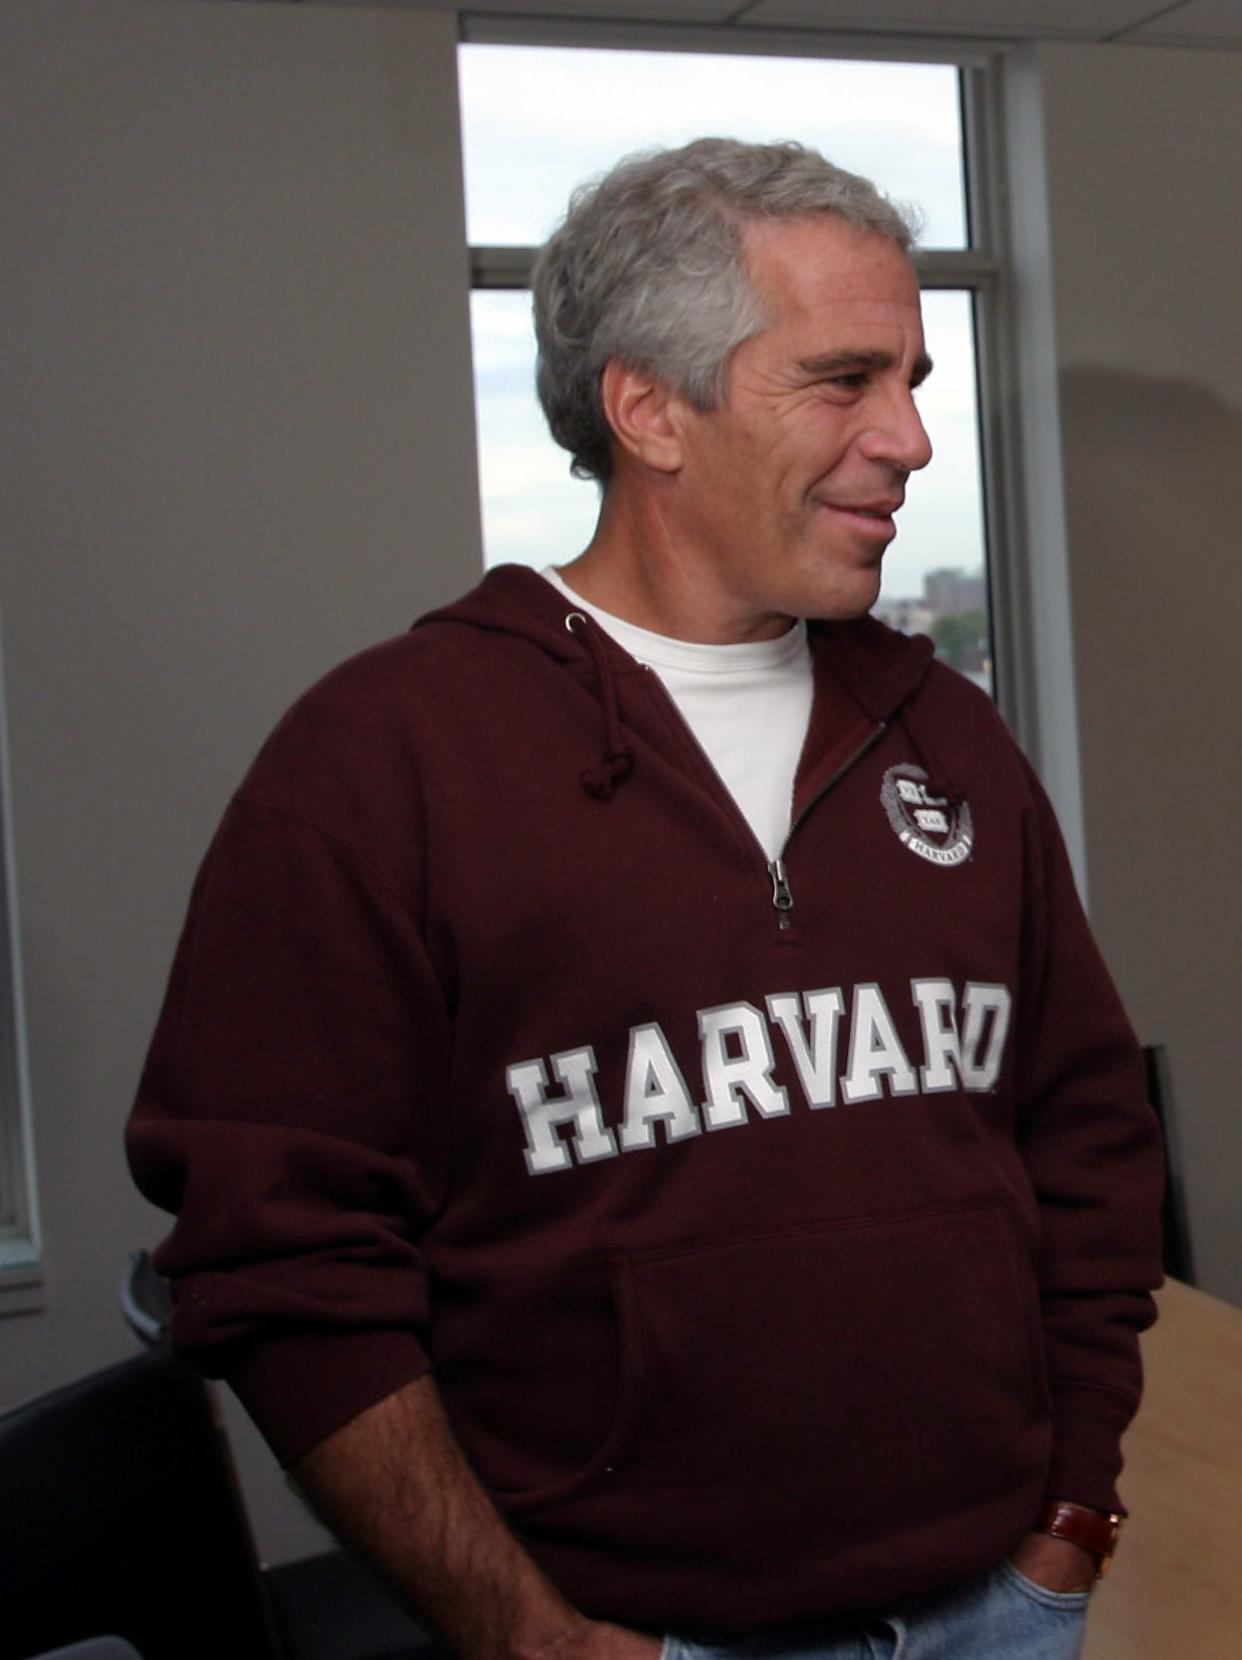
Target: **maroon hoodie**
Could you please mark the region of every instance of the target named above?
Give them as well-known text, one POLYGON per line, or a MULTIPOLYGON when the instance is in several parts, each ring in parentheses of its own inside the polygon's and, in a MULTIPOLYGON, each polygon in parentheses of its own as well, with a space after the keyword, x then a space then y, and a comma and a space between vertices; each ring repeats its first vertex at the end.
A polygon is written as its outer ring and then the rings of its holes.
POLYGON ((1139 1386, 1138 1341, 1158 1278, 1159 1146, 1132 1034, 1087 930, 1046 799, 987 699, 913 641, 868 620, 809 627, 817 690, 786 851, 772 866, 659 683, 533 572, 504 567, 464 600, 327 675, 277 727, 230 806, 200 873, 129 1135, 142 1190, 181 1218, 156 1260, 176 1285, 175 1341, 206 1370, 231 1380, 284 1462, 431 1366, 465 1451, 522 1540, 584 1612, 662 1631, 730 1633, 914 1596, 992 1566, 1031 1525, 1045 1492, 1108 1508, 1139 1386))

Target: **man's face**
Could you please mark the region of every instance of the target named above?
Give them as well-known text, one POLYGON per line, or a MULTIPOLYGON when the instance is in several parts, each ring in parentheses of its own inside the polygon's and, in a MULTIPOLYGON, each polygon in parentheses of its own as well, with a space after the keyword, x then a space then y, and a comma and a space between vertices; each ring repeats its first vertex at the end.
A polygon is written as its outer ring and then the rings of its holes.
POLYGON ((846 618, 865 614, 878 595, 882 554, 896 532, 893 515, 902 502, 908 473, 927 464, 932 451, 911 394, 931 367, 924 348, 918 287, 910 262, 895 242, 830 216, 755 223, 745 233, 751 280, 772 321, 735 351, 729 367, 726 401, 715 411, 701 412, 679 399, 682 457, 664 526, 701 598, 712 635, 719 639, 757 638, 782 633, 791 617, 846 618))

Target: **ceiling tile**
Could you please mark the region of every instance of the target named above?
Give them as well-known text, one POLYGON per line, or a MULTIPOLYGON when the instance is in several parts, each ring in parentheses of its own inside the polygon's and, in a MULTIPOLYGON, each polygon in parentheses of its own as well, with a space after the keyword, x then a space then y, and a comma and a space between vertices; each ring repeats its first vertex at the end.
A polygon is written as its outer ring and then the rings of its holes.
MULTIPOLYGON (((515 14, 624 21, 722 23, 730 20, 744 0, 479 0, 477 7, 471 7, 467 0, 386 0, 387 4, 416 9, 456 9, 480 18, 485 14, 515 14)), ((318 0, 318 4, 376 4, 378 0, 318 0)))
MULTIPOLYGON (((881 33, 933 36, 1107 40, 1121 39, 1131 43, 1242 47, 1242 0, 1185 0, 1153 19, 1160 0, 749 0, 619 0, 478 0, 477 18, 491 14, 644 23, 728 24, 831 30, 854 34, 881 33)), ((471 11, 470 0, 316 0, 319 5, 388 5, 396 8, 471 11)))
POLYGON ((794 25, 837 28, 859 32, 878 30, 916 34, 986 35, 993 38, 1028 37, 1100 39, 1131 26, 1151 15, 1154 0, 757 0, 739 20, 750 25, 794 25))
POLYGON ((1181 6, 1141 26, 1122 38, 1165 44, 1221 44, 1242 46, 1242 3, 1238 0, 1186 0, 1181 6))

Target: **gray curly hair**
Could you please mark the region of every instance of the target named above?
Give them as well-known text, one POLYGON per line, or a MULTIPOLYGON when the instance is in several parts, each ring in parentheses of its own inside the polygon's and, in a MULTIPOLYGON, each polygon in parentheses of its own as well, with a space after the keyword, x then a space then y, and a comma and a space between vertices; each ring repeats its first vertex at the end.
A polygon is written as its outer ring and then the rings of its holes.
POLYGON ((742 237, 747 221, 830 213, 910 249, 919 230, 915 211, 890 201, 870 181, 832 165, 816 151, 793 142, 757 143, 705 137, 678 149, 638 152, 574 193, 564 221, 537 256, 532 280, 537 346, 537 391, 553 438, 572 455, 572 473, 606 482, 612 471, 611 432, 602 408, 600 382, 605 365, 614 357, 659 377, 705 411, 719 406, 725 395, 728 363, 733 351, 769 321, 748 279, 742 237))

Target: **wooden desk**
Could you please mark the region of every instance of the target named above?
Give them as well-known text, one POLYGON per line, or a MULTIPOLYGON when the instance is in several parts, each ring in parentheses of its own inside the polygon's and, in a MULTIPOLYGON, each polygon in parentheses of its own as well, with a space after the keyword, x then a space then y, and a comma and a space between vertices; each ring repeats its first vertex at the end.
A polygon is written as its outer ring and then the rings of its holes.
POLYGON ((1242 1311, 1173 1280, 1157 1296, 1161 1318, 1142 1341, 1147 1379, 1142 1407, 1127 1437, 1121 1489, 1130 1514, 1113 1569, 1094 1595, 1084 1660, 1239 1660, 1242 1655, 1242 1311))

